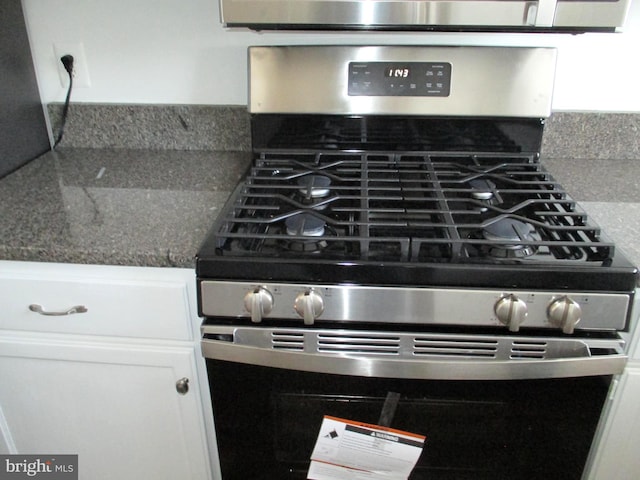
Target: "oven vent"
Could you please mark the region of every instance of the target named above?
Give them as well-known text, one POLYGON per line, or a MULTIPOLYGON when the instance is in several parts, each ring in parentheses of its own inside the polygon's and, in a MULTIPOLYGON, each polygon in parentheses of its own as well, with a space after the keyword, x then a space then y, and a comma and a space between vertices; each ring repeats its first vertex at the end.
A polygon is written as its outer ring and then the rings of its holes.
POLYGON ((330 334, 324 333, 317 336, 317 351, 321 353, 367 354, 368 355, 399 355, 400 351, 400 337, 396 336, 345 334, 330 334))
POLYGON ((432 338, 426 337, 416 337, 414 340, 414 355, 421 356, 452 357, 475 358, 489 359, 496 358, 498 353, 498 341, 484 338, 476 339, 471 338, 439 337, 432 338))
POLYGON ((547 352, 547 341, 513 341, 512 344, 510 358, 515 360, 522 359, 545 359, 547 352))
POLYGON ((302 333, 281 331, 283 332, 272 332, 271 336, 272 348, 278 350, 300 351, 304 351, 304 336, 302 333))
POLYGON ((478 360, 525 360, 555 358, 562 355, 554 351, 553 345, 544 339, 539 340, 530 338, 522 339, 503 337, 452 335, 439 335, 385 334, 378 332, 357 333, 352 331, 348 332, 286 330, 270 331, 270 345, 272 349, 277 350, 345 355, 359 355, 411 357, 452 358, 478 360))
MULTIPOLYGON (((557 360, 562 359, 589 358, 592 354, 590 347, 585 341, 580 339, 503 336, 464 334, 440 334, 401 332, 395 333, 374 331, 291 329, 277 328, 273 329, 249 327, 235 329, 233 333, 233 343, 257 349, 265 349, 284 352, 311 354, 321 354, 346 357, 383 357, 406 360, 465 361, 473 362, 482 361, 516 362, 557 360)), ((214 340, 226 341, 227 333, 213 336, 214 340)))

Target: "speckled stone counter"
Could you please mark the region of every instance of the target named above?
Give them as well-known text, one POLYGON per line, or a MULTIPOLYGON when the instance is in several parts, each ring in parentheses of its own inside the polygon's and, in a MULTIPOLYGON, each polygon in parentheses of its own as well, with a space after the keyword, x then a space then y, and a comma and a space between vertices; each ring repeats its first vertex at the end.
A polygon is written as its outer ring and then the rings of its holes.
POLYGON ((250 162, 249 154, 228 152, 67 148, 47 154, 0 180, 0 259, 120 265, 192 267, 196 251, 223 205, 250 162))
POLYGON ((594 223, 599 225, 605 233, 636 265, 640 265, 640 159, 559 159, 543 158, 542 163, 545 167, 564 188, 567 193, 585 210, 594 223))

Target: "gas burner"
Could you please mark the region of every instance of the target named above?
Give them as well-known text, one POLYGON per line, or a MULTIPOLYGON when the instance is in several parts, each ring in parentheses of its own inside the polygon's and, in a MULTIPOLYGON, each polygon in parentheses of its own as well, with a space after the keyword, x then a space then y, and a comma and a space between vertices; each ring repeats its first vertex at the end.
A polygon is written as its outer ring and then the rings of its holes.
POLYGON ((498 258, 524 258, 534 255, 537 251, 537 247, 533 245, 527 245, 528 242, 539 240, 539 237, 532 225, 526 222, 510 218, 503 218, 484 228, 482 234, 484 239, 492 241, 506 241, 510 243, 499 245, 490 245, 486 246, 489 255, 498 258), (512 243, 510 242, 524 242, 522 243, 512 243))
POLYGON ((311 214, 307 213, 299 213, 289 217, 285 221, 286 231, 288 235, 293 236, 318 237, 322 237, 325 232, 325 222, 311 214))
POLYGON ((327 241, 322 238, 307 240, 290 240, 286 241, 283 245, 286 250, 290 252, 302 253, 309 254, 315 254, 325 250, 329 245, 327 241))
POLYGON ((310 237, 305 239, 293 238, 284 241, 283 245, 285 249, 292 252, 309 253, 317 253, 327 248, 328 243, 324 238, 326 225, 324 221, 308 213, 299 213, 290 217, 285 220, 286 234, 292 237, 310 237))
POLYGON ((306 198, 313 199, 326 198, 330 193, 331 178, 321 175, 306 175, 298 179, 297 183, 301 188, 297 191, 306 198))
POLYGON ((481 212, 485 212, 488 210, 488 206, 494 205, 500 203, 495 194, 496 185, 492 181, 484 179, 474 179, 469 182, 471 189, 471 198, 472 198, 482 203, 483 205, 480 209, 481 212))
POLYGON ((321 175, 306 175, 297 179, 297 183, 299 187, 290 198, 307 207, 311 207, 315 210, 325 210, 330 202, 324 201, 330 196, 331 192, 330 188, 331 180, 329 177, 321 175))

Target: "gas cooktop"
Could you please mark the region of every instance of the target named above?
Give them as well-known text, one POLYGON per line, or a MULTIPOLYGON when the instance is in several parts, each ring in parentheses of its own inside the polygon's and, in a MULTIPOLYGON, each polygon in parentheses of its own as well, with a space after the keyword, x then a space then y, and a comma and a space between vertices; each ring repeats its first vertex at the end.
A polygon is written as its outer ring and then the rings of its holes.
POLYGON ((436 121, 437 128, 430 128, 434 119, 355 118, 349 117, 314 119, 312 125, 288 116, 254 119, 256 144, 254 164, 217 221, 197 260, 201 272, 232 279, 253 278, 386 284, 490 287, 494 286, 632 290, 635 283, 635 269, 617 250, 609 239, 541 165, 535 147, 540 142, 542 127, 541 121, 463 120, 436 121), (271 135, 262 132, 261 122, 270 126, 271 135))

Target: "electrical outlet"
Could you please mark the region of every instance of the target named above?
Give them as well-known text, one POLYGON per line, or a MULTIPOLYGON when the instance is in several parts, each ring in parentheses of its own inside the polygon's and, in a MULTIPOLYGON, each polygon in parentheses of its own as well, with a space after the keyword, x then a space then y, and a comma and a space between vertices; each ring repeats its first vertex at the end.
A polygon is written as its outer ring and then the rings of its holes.
POLYGON ((53 46, 56 64, 58 69, 61 84, 63 88, 68 88, 68 75, 60 59, 67 54, 72 55, 74 59, 73 68, 73 88, 83 88, 90 87, 91 84, 83 43, 55 43, 53 46))

